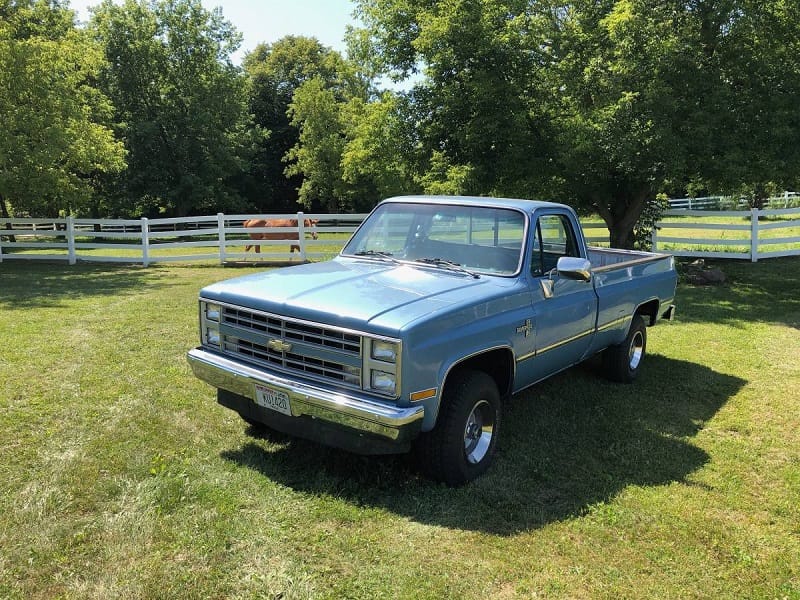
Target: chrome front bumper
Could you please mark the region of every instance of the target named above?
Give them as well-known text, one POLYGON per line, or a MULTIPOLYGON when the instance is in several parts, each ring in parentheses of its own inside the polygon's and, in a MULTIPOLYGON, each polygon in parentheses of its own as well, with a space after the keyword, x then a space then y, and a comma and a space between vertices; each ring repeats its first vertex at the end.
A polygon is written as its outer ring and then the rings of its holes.
POLYGON ((368 434, 390 442, 407 443, 419 433, 424 413, 422 406, 402 408, 374 401, 356 398, 276 376, 200 348, 196 348, 188 352, 187 359, 195 375, 200 379, 219 389, 225 390, 256 402, 256 384, 267 386, 287 394, 290 400, 292 417, 309 417, 362 434, 368 434))

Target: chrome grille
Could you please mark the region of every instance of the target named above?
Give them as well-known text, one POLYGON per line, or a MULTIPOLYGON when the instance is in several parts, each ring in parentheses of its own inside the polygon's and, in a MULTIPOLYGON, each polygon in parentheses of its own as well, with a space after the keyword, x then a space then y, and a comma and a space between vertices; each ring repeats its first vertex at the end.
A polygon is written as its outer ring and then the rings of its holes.
POLYGON ((348 352, 356 356, 361 356, 361 336, 344 331, 316 325, 302 323, 234 307, 224 306, 222 310, 222 323, 244 329, 266 333, 275 337, 348 352))
POLYGON ((237 307, 222 305, 221 310, 221 325, 225 326, 221 332, 221 349, 224 353, 283 370, 302 374, 308 377, 335 382, 357 388, 361 387, 361 335, 311 323, 301 322, 237 307), (285 351, 278 347, 271 347, 270 340, 280 340, 288 343, 292 347, 285 351))

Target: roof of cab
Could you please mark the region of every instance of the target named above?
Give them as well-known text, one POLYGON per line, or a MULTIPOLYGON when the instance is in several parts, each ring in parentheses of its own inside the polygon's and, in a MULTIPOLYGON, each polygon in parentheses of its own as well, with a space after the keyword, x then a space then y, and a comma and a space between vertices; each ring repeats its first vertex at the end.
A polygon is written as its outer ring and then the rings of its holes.
POLYGON ((539 208, 570 208, 564 204, 535 200, 471 196, 414 195, 398 196, 385 199, 380 203, 392 203, 396 202, 413 203, 428 203, 485 206, 491 206, 503 208, 511 208, 527 212, 531 212, 539 208))

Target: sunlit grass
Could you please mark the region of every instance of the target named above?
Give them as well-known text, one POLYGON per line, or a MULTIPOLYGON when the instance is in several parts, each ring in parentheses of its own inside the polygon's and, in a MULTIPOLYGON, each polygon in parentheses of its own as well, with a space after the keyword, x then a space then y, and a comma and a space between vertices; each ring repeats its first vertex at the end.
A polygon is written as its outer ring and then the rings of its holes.
POLYGON ((192 376, 184 355, 197 341, 196 295, 202 285, 249 270, 212 265, 134 266, 3 262, 0 266, 0 593, 3 598, 684 598, 800 598, 800 380, 800 261, 781 259, 756 263, 719 263, 730 279, 724 287, 679 286, 678 320, 649 330, 648 355, 640 380, 629 386, 606 383, 594 362, 570 370, 512 399, 507 406, 497 460, 488 476, 455 491, 420 478, 406 457, 362 458, 284 437, 259 437, 234 414, 215 404, 213 390, 192 376))

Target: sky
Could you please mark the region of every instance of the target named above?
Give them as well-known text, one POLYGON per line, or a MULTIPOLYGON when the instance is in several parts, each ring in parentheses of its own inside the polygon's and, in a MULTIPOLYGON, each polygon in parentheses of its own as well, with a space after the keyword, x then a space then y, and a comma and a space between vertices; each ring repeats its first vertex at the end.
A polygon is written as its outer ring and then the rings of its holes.
MULTIPOLYGON (((315 36, 323 45, 328 46, 344 54, 345 50, 344 38, 346 26, 355 23, 352 17, 354 6, 352 0, 202 0, 203 5, 209 10, 221 6, 224 17, 244 36, 240 50, 232 56, 233 63, 240 63, 245 53, 260 43, 272 43, 287 35, 315 36)), ((77 11, 79 20, 86 21, 89 17, 88 8, 99 4, 101 0, 70 0, 70 6, 77 11)))

